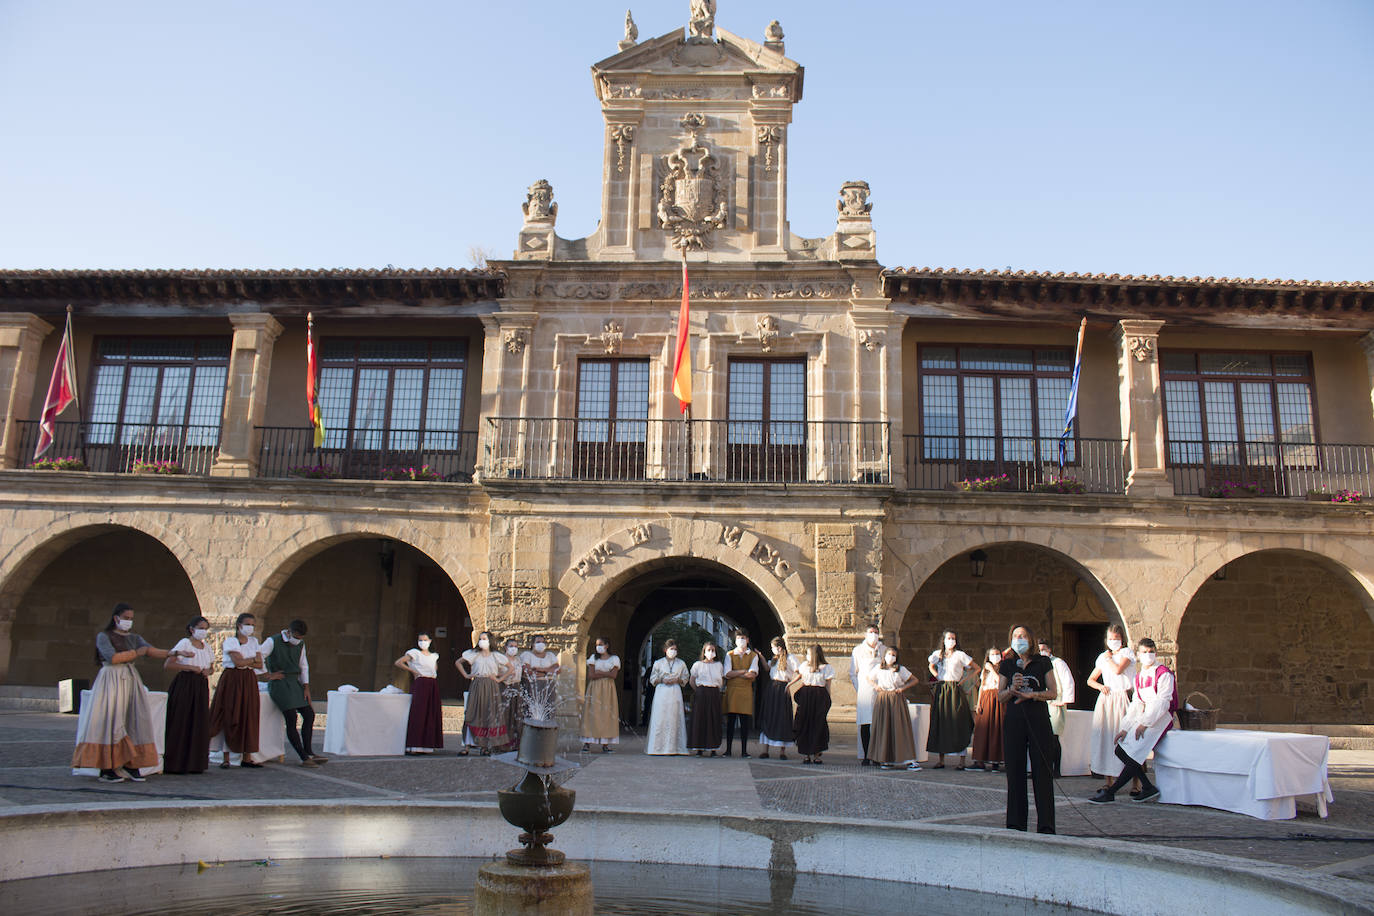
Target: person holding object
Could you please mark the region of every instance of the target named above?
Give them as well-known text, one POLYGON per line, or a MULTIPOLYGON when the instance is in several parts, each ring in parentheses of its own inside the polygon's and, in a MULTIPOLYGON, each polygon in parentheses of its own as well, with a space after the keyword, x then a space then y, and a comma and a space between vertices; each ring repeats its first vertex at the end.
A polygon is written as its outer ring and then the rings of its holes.
POLYGON ((803 764, 822 765, 822 752, 828 749, 829 730, 827 717, 831 707, 830 684, 834 677, 834 668, 827 663, 821 645, 815 644, 807 649, 806 658, 798 667, 797 677, 801 684, 797 692, 793 730, 798 751, 804 757, 803 764))
POLYGON ((973 763, 968 770, 981 771, 987 768, 996 773, 1003 760, 1003 707, 997 698, 1000 679, 998 668, 1003 657, 999 649, 990 649, 987 653, 980 684, 980 689, 975 710, 975 726, 973 740, 973 763))
POLYGON ((763 748, 760 759, 769 759, 771 748, 778 747, 780 760, 788 760, 784 749, 793 739, 793 705, 789 685, 796 679, 797 661, 787 650, 783 637, 776 637, 770 642, 773 658, 767 665, 769 676, 763 685, 760 705, 759 742, 763 748))
POLYGON ((664 642, 665 655, 655 661, 649 676, 649 682, 655 686, 645 749, 647 755, 685 755, 687 751, 687 736, 682 689, 689 679, 688 667, 678 656, 678 646, 675 640, 669 639, 664 642))
POLYGON ((1051 661, 1034 650, 1033 634, 1028 626, 1015 626, 1010 633, 1012 653, 1000 662, 998 699, 1004 706, 1003 739, 1007 785, 1006 827, 1025 832, 1028 821, 1028 804, 1025 774, 1026 761, 1029 754, 1039 833, 1052 834, 1056 833, 1053 787, 1049 756, 1052 734, 1047 703, 1058 695, 1051 661))
POLYGON ((494 640, 490 631, 483 631, 478 634, 475 648, 465 651, 455 664, 462 675, 471 681, 464 710, 464 749, 460 755, 466 756, 469 747, 477 747, 482 756, 489 756, 493 748, 501 748, 506 742, 506 729, 500 705, 500 678, 509 663, 504 655, 493 652, 494 640))
POLYGON ((707 641, 702 648, 700 659, 691 666, 689 684, 693 690, 692 707, 688 731, 687 747, 701 757, 706 750, 712 758, 718 756, 717 750, 722 741, 722 719, 721 688, 724 682, 724 664, 717 660, 719 650, 714 643, 707 641))
POLYGON ((544 710, 551 719, 555 715, 558 703, 557 690, 557 676, 561 669, 557 654, 549 649, 547 638, 544 634, 536 634, 533 638, 533 650, 523 652, 519 658, 523 673, 536 704, 543 706, 544 710))
POLYGON ((1177 679, 1170 669, 1158 663, 1156 646, 1153 640, 1145 638, 1138 641, 1136 654, 1138 666, 1135 682, 1135 695, 1115 737, 1115 755, 1122 764, 1122 770, 1112 786, 1100 790, 1088 800, 1098 804, 1114 802, 1116 792, 1132 779, 1138 780, 1142 789, 1134 801, 1147 802, 1159 798, 1159 789, 1152 784, 1144 770, 1144 763, 1149 754, 1173 724, 1173 715, 1178 707, 1177 679))
POLYGON ((581 731, 584 751, 589 751, 592 744, 600 745, 603 753, 611 753, 614 745, 619 743, 619 698, 616 684, 622 664, 618 656, 611 654, 609 641, 603 637, 597 637, 594 642, 594 654, 588 659, 587 684, 581 721, 581 731))
POLYGON ((1068 664, 1058 657, 1053 655, 1050 641, 1042 637, 1038 643, 1039 652, 1042 656, 1050 658, 1054 671, 1058 693, 1057 697, 1049 703, 1048 708, 1053 736, 1052 745, 1052 771, 1055 778, 1060 778, 1062 774, 1062 744, 1060 739, 1064 731, 1067 719, 1067 708, 1075 699, 1075 682, 1068 664))
POLYGON ((191 620, 186 627, 187 636, 176 644, 164 663, 164 670, 176 672, 169 688, 165 725, 163 772, 167 774, 197 774, 206 772, 209 765, 209 694, 208 677, 213 667, 213 651, 207 643, 208 621, 202 616, 191 620))
POLYGON ((760 655, 750 647, 748 633, 742 628, 736 628, 734 635, 736 647, 727 654, 725 673, 724 709, 725 715, 725 757, 731 757, 736 724, 740 727, 741 758, 749 758, 748 743, 754 708, 754 684, 760 672, 760 655))
POLYGON ((95 641, 96 660, 101 666, 91 688, 89 710, 84 729, 78 734, 71 767, 99 769, 101 782, 146 781, 139 770, 157 765, 154 720, 146 689, 133 663, 141 657, 164 659, 175 653, 184 658, 193 654, 183 650, 167 651, 154 647, 141 636, 133 633, 134 611, 131 605, 122 602, 115 605, 105 628, 97 633, 95 641))
POLYGON ((946 630, 942 635, 943 647, 931 653, 928 659, 928 671, 936 681, 926 750, 939 756, 933 769, 943 769, 946 754, 960 754, 959 770, 964 769, 966 751, 973 737, 974 721, 967 697, 961 685, 966 675, 977 676, 973 659, 959 648, 957 635, 954 631, 946 630))
POLYGON ((309 689, 309 666, 303 641, 309 628, 303 620, 295 619, 276 636, 264 642, 262 649, 267 672, 268 694, 284 717, 287 740, 298 756, 302 767, 313 768, 327 762, 327 758, 313 753, 313 726, 315 717, 309 689))
POLYGON ((874 690, 872 683, 868 678, 868 672, 879 664, 885 648, 880 638, 878 625, 870 624, 866 629, 863 640, 851 651, 850 679, 856 694, 855 714, 860 740, 858 750, 862 766, 868 766, 873 763, 869 758, 869 749, 873 716, 874 690))
POLYGON ((221 664, 223 669, 210 709, 210 731, 223 754, 220 766, 227 770, 237 758, 243 768, 261 768, 261 764, 253 762, 249 757, 259 749, 260 699, 256 669, 263 668, 262 647, 255 635, 255 615, 244 612, 236 618, 234 634, 226 638, 222 646, 221 664))
POLYGON ((417 648, 412 648, 394 662, 394 666, 412 674, 411 697, 405 743, 405 754, 410 755, 432 753, 435 748, 443 748, 442 707, 438 692, 437 679, 438 654, 430 651, 432 641, 430 633, 420 632, 417 638, 417 648))
POLYGON ((905 691, 916 684, 916 680, 909 670, 899 664, 897 649, 886 648, 881 663, 869 672, 868 676, 875 689, 871 752, 872 760, 888 770, 895 765, 905 763, 910 770, 919 770, 910 717, 905 691))
POLYGON ((1115 736, 1121 730, 1119 726, 1129 708, 1136 669, 1134 651, 1126 645, 1124 627, 1113 623, 1107 629, 1106 650, 1099 655, 1087 684, 1099 693, 1094 707, 1092 740, 1091 771, 1105 779, 1104 789, 1109 789, 1123 768, 1115 753, 1115 736))
POLYGON ((521 686, 524 668, 519 659, 520 651, 518 640, 509 637, 504 643, 504 652, 508 664, 501 678, 501 697, 503 718, 506 727, 507 749, 514 750, 518 748, 525 715, 524 706, 524 694, 521 686))

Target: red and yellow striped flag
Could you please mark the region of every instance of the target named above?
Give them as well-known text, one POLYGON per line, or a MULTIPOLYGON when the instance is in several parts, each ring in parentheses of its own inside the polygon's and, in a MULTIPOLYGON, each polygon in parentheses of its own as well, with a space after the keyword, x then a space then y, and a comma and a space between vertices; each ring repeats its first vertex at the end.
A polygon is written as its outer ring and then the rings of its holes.
POLYGON ((313 337, 313 313, 307 313, 307 369, 306 392, 309 417, 314 431, 314 447, 318 449, 323 445, 325 438, 325 428, 319 401, 318 370, 316 350, 313 337))
POLYGON ((692 397, 691 370, 692 366, 689 345, 689 288, 686 258, 684 251, 682 271, 682 297, 678 322, 676 351, 672 387, 673 392, 680 402, 680 412, 689 413, 692 397))

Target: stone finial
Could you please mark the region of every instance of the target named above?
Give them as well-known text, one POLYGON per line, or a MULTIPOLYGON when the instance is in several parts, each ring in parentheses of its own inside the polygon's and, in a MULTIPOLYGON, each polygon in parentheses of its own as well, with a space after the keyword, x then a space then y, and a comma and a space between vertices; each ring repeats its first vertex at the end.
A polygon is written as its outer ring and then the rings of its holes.
POLYGON ((784 41, 784 32, 780 25, 779 21, 775 19, 770 22, 765 31, 765 45, 768 49, 783 53, 784 41))
POLYGON ((869 201, 870 187, 866 181, 847 181, 842 186, 839 193, 840 198, 837 204, 837 209, 841 217, 856 218, 865 218, 871 215, 872 205, 869 201))
POLYGON ((712 37, 714 29, 714 16, 716 12, 716 0, 690 0, 689 37, 693 39, 709 41, 712 37))
POLYGON ((540 179, 530 186, 527 192, 527 200, 521 207, 526 223, 544 223, 551 224, 555 222, 558 206, 553 200, 554 192, 552 187, 546 179, 540 179))
POLYGON ((624 33, 623 39, 618 44, 619 51, 624 51, 636 45, 638 37, 638 29, 632 17, 632 11, 627 9, 625 20, 624 33))

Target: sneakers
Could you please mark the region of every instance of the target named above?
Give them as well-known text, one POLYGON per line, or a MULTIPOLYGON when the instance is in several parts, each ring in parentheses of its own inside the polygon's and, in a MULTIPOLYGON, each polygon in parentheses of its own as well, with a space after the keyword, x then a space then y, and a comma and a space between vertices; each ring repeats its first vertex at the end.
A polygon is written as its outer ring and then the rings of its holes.
POLYGON ((986 769, 981 763, 974 763, 963 768, 967 771, 976 772, 982 772, 986 769))
POLYGON ((101 770, 98 778, 100 782, 111 783, 120 783, 126 780, 114 770, 101 770))
POLYGON ((1159 798, 1161 793, 1157 787, 1153 786, 1142 787, 1142 790, 1138 797, 1134 797, 1131 801, 1138 802, 1148 802, 1159 798))
POLYGON ((915 761, 911 761, 906 764, 906 769, 910 771, 918 771, 922 769, 921 765, 915 761))
POLYGON ((1115 798, 1114 793, 1106 789, 1099 789, 1097 793, 1092 796, 1087 800, 1091 803, 1104 804, 1114 802, 1115 798))
POLYGON ((130 781, 141 783, 146 782, 146 778, 142 776, 138 768, 122 767, 123 773, 130 781))
POLYGON ((299 765, 304 768, 318 768, 319 764, 312 759, 308 757, 302 760, 301 760, 299 765))

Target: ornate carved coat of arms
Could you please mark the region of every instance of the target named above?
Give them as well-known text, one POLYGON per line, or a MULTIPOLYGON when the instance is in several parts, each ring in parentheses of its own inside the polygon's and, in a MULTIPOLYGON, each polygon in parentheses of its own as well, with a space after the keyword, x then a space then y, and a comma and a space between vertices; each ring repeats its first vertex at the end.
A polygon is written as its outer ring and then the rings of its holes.
POLYGON ((662 227, 673 234, 673 247, 684 250, 711 248, 711 230, 724 228, 728 213, 725 182, 721 179, 717 161, 710 151, 697 137, 705 125, 705 118, 699 114, 688 114, 681 122, 690 134, 688 143, 665 157, 666 172, 660 185, 657 212, 662 227))

